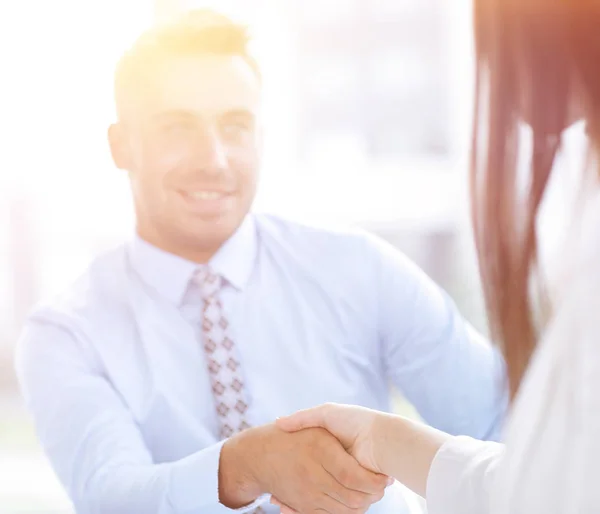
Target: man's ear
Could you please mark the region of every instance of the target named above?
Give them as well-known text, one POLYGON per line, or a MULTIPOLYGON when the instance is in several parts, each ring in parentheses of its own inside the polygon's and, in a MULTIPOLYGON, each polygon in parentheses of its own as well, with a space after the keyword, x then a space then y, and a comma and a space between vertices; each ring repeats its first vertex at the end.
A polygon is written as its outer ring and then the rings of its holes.
POLYGON ((131 170, 131 152, 129 142, 123 126, 118 123, 111 125, 108 130, 108 139, 113 160, 117 168, 128 171, 131 170))

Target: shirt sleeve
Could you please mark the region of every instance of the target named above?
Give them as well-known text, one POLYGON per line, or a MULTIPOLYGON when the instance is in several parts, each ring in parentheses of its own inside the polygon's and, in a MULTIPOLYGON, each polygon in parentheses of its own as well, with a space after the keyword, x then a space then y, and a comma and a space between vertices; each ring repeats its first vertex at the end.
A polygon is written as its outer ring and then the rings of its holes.
MULTIPOLYGON (((131 413, 117 392, 103 375, 74 333, 59 325, 31 322, 26 328, 17 346, 16 365, 18 377, 26 403, 33 416, 37 434, 53 468, 72 501, 77 512, 81 514, 125 514, 140 513, 157 514, 234 512, 219 503, 218 478, 221 442, 175 462, 155 464, 131 413)), ((244 512, 250 511, 266 499, 260 498, 254 503, 238 511, 244 512)))
POLYGON ((489 503, 496 472, 504 453, 504 446, 498 443, 490 442, 484 442, 462 436, 452 438, 443 445, 434 458, 428 478, 426 493, 427 509, 428 514, 485 514, 489 512, 489 503))
POLYGON ((462 317, 451 298, 411 261, 389 244, 376 240, 372 242, 376 255, 379 321, 383 360, 386 373, 390 380, 416 408, 425 422, 452 435, 465 435, 488 440, 499 440, 508 402, 504 376, 504 362, 499 352, 494 348, 462 317))

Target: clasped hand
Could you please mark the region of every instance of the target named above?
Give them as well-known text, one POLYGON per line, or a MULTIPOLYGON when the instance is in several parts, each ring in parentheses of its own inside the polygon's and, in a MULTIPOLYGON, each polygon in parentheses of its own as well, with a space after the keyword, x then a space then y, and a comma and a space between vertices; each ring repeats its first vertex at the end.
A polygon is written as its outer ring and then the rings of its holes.
POLYGON ((300 481, 279 484, 279 492, 272 488, 272 502, 280 507, 282 514, 322 512, 335 513, 362 513, 383 497, 385 488, 394 481, 380 473, 374 458, 372 440, 372 425, 374 421, 374 410, 329 404, 299 412, 289 417, 279 419, 276 424, 279 428, 299 438, 286 451, 289 466, 294 468, 294 475, 302 477, 300 481))

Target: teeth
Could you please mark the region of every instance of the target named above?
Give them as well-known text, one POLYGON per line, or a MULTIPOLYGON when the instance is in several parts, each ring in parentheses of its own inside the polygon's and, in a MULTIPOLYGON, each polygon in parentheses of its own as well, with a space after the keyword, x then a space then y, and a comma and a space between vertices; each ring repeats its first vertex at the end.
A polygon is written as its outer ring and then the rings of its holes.
POLYGON ((190 194, 193 198, 203 200, 213 200, 221 198, 223 196, 222 193, 214 191, 199 191, 195 192, 191 192, 190 194))

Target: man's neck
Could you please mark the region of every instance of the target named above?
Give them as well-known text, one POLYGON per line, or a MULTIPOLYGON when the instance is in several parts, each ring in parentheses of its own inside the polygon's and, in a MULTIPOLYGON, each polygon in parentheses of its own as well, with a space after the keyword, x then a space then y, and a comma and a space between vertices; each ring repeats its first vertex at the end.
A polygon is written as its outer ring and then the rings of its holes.
POLYGON ((206 247, 202 247, 195 245, 186 245, 180 242, 168 241, 150 232, 144 230, 138 227, 136 231, 140 238, 149 244, 163 251, 181 258, 185 260, 199 264, 207 264, 217 252, 221 245, 212 248, 206 247))

